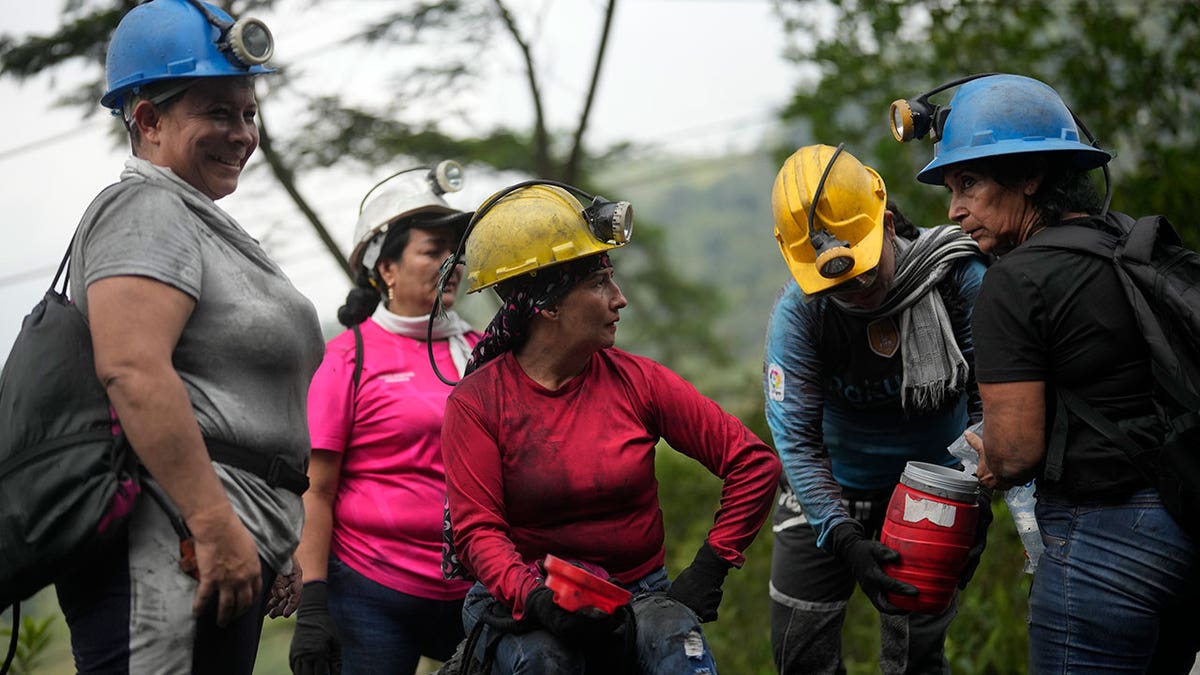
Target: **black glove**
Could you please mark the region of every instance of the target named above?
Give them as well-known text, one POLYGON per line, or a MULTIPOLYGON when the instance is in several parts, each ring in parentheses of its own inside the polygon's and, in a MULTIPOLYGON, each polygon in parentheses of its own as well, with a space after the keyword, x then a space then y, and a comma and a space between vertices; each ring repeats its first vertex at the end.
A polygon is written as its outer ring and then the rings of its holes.
POLYGON ((968 552, 964 569, 958 585, 959 589, 965 589, 975 572, 986 546, 987 531, 993 520, 992 505, 992 491, 980 485, 980 492, 978 500, 979 514, 975 540, 968 552))
POLYGON ((554 603, 552 589, 540 584, 528 594, 525 603, 526 614, 550 632, 568 642, 582 642, 594 638, 612 634, 621 624, 621 617, 614 615, 610 615, 593 608, 570 612, 554 603))
POLYGON ((297 618, 290 646, 289 661, 292 672, 296 675, 336 675, 340 673, 342 664, 340 644, 336 627, 327 609, 327 586, 325 581, 310 581, 303 585, 297 612, 297 618))
POLYGON ((907 612, 889 602, 885 594, 890 592, 915 597, 919 592, 916 587, 888 576, 881 570, 881 564, 899 561, 899 554, 881 543, 866 537, 860 524, 856 521, 847 521, 836 526, 829 534, 830 551, 849 566, 851 572, 872 604, 882 613, 901 614, 907 612))
POLYGON ((666 593, 667 597, 671 598, 685 605, 695 613, 702 623, 717 620, 718 608, 722 598, 722 584, 732 564, 717 555, 706 540, 697 552, 692 563, 679 574, 666 593))

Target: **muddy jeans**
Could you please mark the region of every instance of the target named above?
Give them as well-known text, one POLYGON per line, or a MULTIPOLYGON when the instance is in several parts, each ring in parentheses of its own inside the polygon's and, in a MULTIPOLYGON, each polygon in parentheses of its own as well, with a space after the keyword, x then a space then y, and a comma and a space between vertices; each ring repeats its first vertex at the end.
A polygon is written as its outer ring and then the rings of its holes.
MULTIPOLYGON (((649 675, 717 675, 716 665, 695 614, 685 606, 667 598, 661 593, 671 586, 664 568, 625 587, 635 594, 631 604, 636 619, 637 633, 637 655, 641 671, 649 675)), ((511 674, 550 675, 589 673, 584 656, 577 650, 569 648, 547 630, 535 630, 528 633, 503 635, 496 648, 493 672, 499 675, 511 674)), ((464 629, 469 634, 488 606, 496 602, 483 585, 477 583, 468 593, 463 610, 464 629)), ((493 628, 489 625, 483 629, 476 656, 482 659, 484 647, 491 641, 493 628)))
MULTIPOLYGON (((842 561, 817 547, 815 531, 805 518, 791 490, 784 488, 779 494, 773 520, 774 542, 771 575, 771 638, 776 666, 782 675, 819 675, 846 672, 842 659, 841 634, 849 599, 855 589, 855 580, 842 561)), ((884 675, 949 673, 944 653, 945 632, 957 611, 957 595, 950 607, 939 615, 912 614, 896 615, 881 614, 881 643, 880 670, 884 675)), ((889 493, 850 496, 843 503, 871 536, 878 538, 890 497, 889 493)))

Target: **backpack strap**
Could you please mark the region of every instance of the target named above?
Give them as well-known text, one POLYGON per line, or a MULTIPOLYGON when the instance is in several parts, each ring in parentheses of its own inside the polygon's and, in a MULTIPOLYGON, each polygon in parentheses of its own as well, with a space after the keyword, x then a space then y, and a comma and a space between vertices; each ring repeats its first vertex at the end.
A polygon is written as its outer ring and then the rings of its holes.
POLYGON ((1046 228, 1026 242, 1025 246, 1069 250, 1088 254, 1112 261, 1118 248, 1118 237, 1108 232, 1093 228, 1077 225, 1060 225, 1046 228))
POLYGON ((364 344, 360 324, 355 324, 352 329, 355 337, 355 352, 354 367, 352 375, 353 393, 356 400, 363 368, 363 358, 364 344))
POLYGON ((11 619, 11 631, 9 644, 4 661, 0 666, 0 674, 7 674, 16 655, 19 638, 19 631, 21 623, 21 601, 16 601, 11 606, 12 610, 11 619))
MULTIPOLYGON (((1026 246, 1073 251, 1114 262, 1118 249, 1118 238, 1112 234, 1095 228, 1076 225, 1059 225, 1042 230, 1025 244, 1026 246)), ((1080 405, 1087 406, 1080 398, 1061 388, 1056 388, 1057 398, 1055 418, 1048 441, 1043 473, 1046 480, 1053 482, 1060 480, 1062 475, 1068 427, 1068 406, 1073 411, 1080 405), (1079 405, 1071 406, 1066 405, 1069 399, 1079 405)))
POLYGON ((1065 454, 1068 416, 1066 406, 1062 394, 1065 390, 1056 389, 1056 410, 1053 424, 1047 446, 1046 456, 1044 461, 1043 474, 1047 481, 1056 482, 1061 479, 1065 454))
POLYGON ((66 298, 68 288, 69 278, 68 263, 75 238, 74 234, 71 240, 58 267, 49 289, 53 293, 61 277, 62 281, 62 290, 57 292, 66 298))
MULTIPOLYGON (((1138 445, 1119 425, 1106 418, 1080 397, 1069 390, 1063 389, 1057 389, 1057 395, 1060 402, 1060 407, 1064 407, 1116 445, 1132 459, 1141 453, 1142 449, 1138 445)), ((1056 428, 1059 420, 1056 420, 1056 428)))

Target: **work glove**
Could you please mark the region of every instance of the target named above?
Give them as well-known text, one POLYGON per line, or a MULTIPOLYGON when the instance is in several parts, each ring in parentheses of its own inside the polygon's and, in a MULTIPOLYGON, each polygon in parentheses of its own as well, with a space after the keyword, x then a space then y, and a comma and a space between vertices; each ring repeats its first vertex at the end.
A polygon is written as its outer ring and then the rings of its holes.
POLYGON ((289 652, 289 664, 294 675, 339 675, 342 663, 340 644, 336 627, 328 611, 327 600, 327 585, 325 581, 311 581, 304 584, 300 596, 296 621, 289 652))
POLYGON ((682 603, 693 611, 702 623, 717 620, 718 608, 722 598, 722 584, 732 564, 717 555, 706 540, 697 552, 692 563, 679 574, 666 593, 667 597, 682 603))
POLYGON ((525 614, 557 637, 569 642, 583 642, 600 637, 611 635, 621 624, 621 618, 615 615, 609 615, 597 609, 591 608, 578 611, 569 611, 559 606, 554 602, 552 590, 544 585, 538 585, 528 595, 525 602, 525 614))
POLYGON ((965 566, 958 585, 959 590, 965 589, 975 572, 986 546, 987 531, 993 520, 992 505, 992 491, 980 485, 980 493, 978 497, 979 513, 975 539, 971 547, 968 551, 965 566))
POLYGON ((881 543, 867 537, 858 521, 846 521, 836 526, 829 534, 830 549, 834 555, 847 564, 851 572, 870 601, 880 612, 890 614, 901 614, 907 611, 894 606, 887 598, 885 593, 895 593, 908 596, 916 596, 919 592, 916 587, 892 578, 883 572, 881 564, 897 562, 900 554, 881 543))

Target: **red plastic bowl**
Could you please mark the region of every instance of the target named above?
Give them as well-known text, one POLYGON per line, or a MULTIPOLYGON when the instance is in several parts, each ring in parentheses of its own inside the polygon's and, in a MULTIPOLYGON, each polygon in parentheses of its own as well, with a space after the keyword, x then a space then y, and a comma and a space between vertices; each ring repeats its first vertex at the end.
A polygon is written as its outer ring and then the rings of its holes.
POLYGON ((627 590, 611 583, 577 566, 551 555, 546 555, 544 565, 547 574, 545 584, 553 591, 555 603, 569 611, 577 611, 588 608, 594 608, 608 614, 629 602, 632 594, 627 590))

